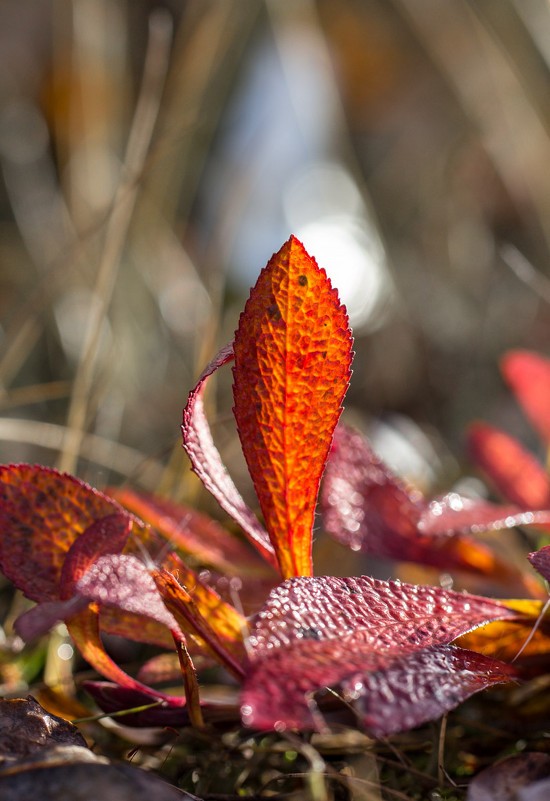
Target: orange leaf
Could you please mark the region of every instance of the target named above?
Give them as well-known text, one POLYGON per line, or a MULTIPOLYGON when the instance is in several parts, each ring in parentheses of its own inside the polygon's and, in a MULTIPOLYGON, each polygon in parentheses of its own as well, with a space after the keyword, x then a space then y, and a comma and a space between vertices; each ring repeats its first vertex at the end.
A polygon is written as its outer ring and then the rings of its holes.
POLYGON ((550 615, 544 608, 544 603, 540 601, 519 599, 500 601, 519 615, 516 619, 492 622, 460 637, 454 642, 459 646, 508 662, 514 661, 521 649, 519 664, 536 665, 538 661, 544 669, 550 652, 550 615))
POLYGON ((499 492, 511 501, 524 508, 539 510, 548 508, 550 504, 550 482, 546 471, 530 452, 526 451, 516 439, 502 431, 484 423, 475 423, 470 425, 468 433, 468 447, 472 458, 488 477, 499 492))
POLYGON ((535 429, 543 439, 546 445, 550 445, 550 360, 530 351, 515 350, 507 353, 501 361, 501 371, 507 383, 513 391, 527 416, 535 429))
POLYGON ((352 339, 346 312, 325 273, 307 253, 299 241, 291 237, 263 270, 241 315, 234 343, 234 409, 243 450, 283 576, 312 575, 311 545, 314 511, 320 481, 351 373, 352 339))
POLYGON ((124 687, 142 691, 151 694, 160 699, 169 700, 173 704, 185 705, 185 700, 174 698, 144 685, 124 672, 107 654, 101 641, 98 623, 98 605, 92 602, 87 609, 74 616, 67 621, 67 627, 71 636, 79 650, 92 667, 104 676, 124 687))
POLYGON ((202 603, 196 604, 190 593, 184 588, 168 570, 157 570, 153 575, 159 592, 162 597, 166 607, 174 616, 184 630, 188 630, 195 634, 208 650, 238 678, 242 678, 243 672, 240 662, 222 640, 224 634, 234 646, 233 651, 238 651, 241 659, 244 655, 243 642, 243 634, 249 630, 245 619, 241 618, 241 630, 238 634, 238 639, 234 638, 231 642, 232 631, 227 628, 227 620, 222 620, 211 614, 207 617, 203 614, 205 610, 202 603))
MULTIPOLYGON (((243 649, 243 635, 248 632, 248 624, 245 617, 230 604, 223 600, 215 590, 200 580, 199 576, 182 562, 176 555, 172 556, 161 564, 163 568, 173 574, 189 596, 195 609, 214 631, 216 635, 237 652, 241 653, 243 649)), ((156 571, 155 576, 160 572, 156 571)))

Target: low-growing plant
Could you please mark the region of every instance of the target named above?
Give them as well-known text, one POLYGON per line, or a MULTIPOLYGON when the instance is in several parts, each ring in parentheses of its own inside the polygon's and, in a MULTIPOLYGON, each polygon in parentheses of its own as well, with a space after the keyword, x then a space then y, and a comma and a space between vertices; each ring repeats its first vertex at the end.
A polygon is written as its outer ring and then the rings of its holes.
MULTIPOLYGON (((453 708, 476 691, 518 678, 517 668, 494 657, 500 650, 512 659, 542 610, 541 600, 503 601, 444 589, 362 577, 313 576, 312 535, 318 491, 326 467, 320 506, 326 531, 342 543, 394 559, 416 561, 443 569, 471 571, 501 583, 504 590, 542 597, 544 592, 526 564, 514 567, 473 536, 487 530, 550 523, 549 503, 501 506, 452 494, 429 500, 394 477, 360 434, 338 423, 351 372, 352 338, 346 313, 326 275, 293 236, 263 269, 239 320, 234 342, 222 349, 204 371, 190 395, 183 416, 183 443, 195 472, 230 517, 237 522, 253 549, 207 516, 166 499, 125 489, 100 492, 73 477, 43 466, 13 465, 0 467, 0 567, 36 606, 17 620, 17 631, 28 640, 63 620, 82 655, 108 682, 88 682, 87 688, 107 712, 152 703, 152 708, 124 719, 130 723, 202 726, 216 717, 216 708, 202 698, 195 668, 197 658, 222 665, 240 685, 240 714, 243 724, 258 729, 324 730, 335 697, 354 710, 359 724, 378 737, 414 727, 453 708), (202 396, 208 377, 232 361, 234 412, 242 448, 262 512, 263 522, 247 507, 223 465, 208 427, 202 396), (172 657, 153 657, 134 679, 110 658, 100 638, 103 631, 165 648, 172 657), (183 678, 184 696, 167 694, 151 686, 171 674, 175 657, 183 678), (246 618, 231 592, 235 578, 239 580, 239 599, 253 615, 246 618), (209 567, 209 578, 200 575, 196 566, 209 567)), ((532 558, 534 566, 548 579, 548 556, 544 549, 532 558)), ((542 626, 537 649, 549 648, 542 626)))

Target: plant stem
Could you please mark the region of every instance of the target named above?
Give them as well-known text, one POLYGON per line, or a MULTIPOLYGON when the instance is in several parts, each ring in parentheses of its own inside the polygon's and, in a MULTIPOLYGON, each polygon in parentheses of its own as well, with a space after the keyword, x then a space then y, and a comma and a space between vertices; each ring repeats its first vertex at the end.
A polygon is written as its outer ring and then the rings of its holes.
POLYGON ((173 633, 175 643, 182 673, 189 716, 192 727, 204 730, 205 726, 200 705, 200 698, 197 678, 195 669, 187 649, 185 642, 173 633))

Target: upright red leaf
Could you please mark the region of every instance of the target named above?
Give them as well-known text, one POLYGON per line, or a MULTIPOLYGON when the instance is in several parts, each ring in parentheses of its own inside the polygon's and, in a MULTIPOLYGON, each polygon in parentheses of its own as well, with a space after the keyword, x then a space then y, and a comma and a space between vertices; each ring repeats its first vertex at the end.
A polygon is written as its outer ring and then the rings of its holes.
POLYGON ((311 575, 311 543, 314 512, 321 477, 350 376, 352 338, 346 312, 325 273, 307 253, 301 243, 292 236, 262 272, 241 315, 234 343, 234 410, 242 447, 283 576, 311 575))
POLYGON ((536 353, 522 350, 515 350, 507 353, 501 360, 501 371, 506 381, 513 391, 531 423, 547 445, 550 446, 550 360, 536 353))

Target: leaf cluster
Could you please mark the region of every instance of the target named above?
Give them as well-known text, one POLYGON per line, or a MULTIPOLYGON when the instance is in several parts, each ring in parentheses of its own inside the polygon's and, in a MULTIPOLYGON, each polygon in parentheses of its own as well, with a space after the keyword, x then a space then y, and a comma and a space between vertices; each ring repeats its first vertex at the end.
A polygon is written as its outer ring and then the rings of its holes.
MULTIPOLYGON (((480 690, 520 679, 535 658, 544 663, 549 646, 544 589, 527 564, 512 565, 481 542, 480 533, 519 526, 540 528, 550 525, 550 484, 544 468, 504 433, 478 423, 470 431, 471 451, 509 501, 505 506, 452 493, 429 500, 394 476, 361 434, 338 422, 351 374, 352 338, 345 310, 325 274, 293 236, 263 269, 242 314, 234 340, 208 364, 191 393, 183 414, 183 444, 196 475, 243 531, 248 544, 202 513, 160 497, 124 489, 96 490, 76 478, 39 465, 0 466, 0 566, 5 575, 37 605, 18 619, 16 629, 25 640, 34 639, 62 620, 83 657, 106 681, 88 681, 87 689, 106 713, 141 707, 124 719, 127 724, 206 727, 240 723, 255 730, 327 732, 349 718, 374 739, 409 730, 441 716, 480 690), (320 507, 324 530, 352 550, 482 576, 524 600, 500 600, 434 587, 356 577, 314 576, 311 556, 314 518, 322 476, 320 507), (246 504, 223 465, 209 429, 202 396, 210 375, 232 361, 234 412, 242 448, 263 515, 261 521, 246 504), (101 636, 111 633, 164 649, 131 676, 107 652, 101 636), (197 668, 217 664, 240 686, 239 700, 211 700, 199 687, 197 668), (178 694, 162 688, 179 677, 183 688, 178 694)), ((550 395, 550 366, 534 354, 514 353, 503 362, 504 373, 546 442, 550 443, 550 428, 544 399, 550 395)), ((530 555, 531 564, 543 578, 550 580, 548 547, 530 555)))

